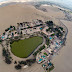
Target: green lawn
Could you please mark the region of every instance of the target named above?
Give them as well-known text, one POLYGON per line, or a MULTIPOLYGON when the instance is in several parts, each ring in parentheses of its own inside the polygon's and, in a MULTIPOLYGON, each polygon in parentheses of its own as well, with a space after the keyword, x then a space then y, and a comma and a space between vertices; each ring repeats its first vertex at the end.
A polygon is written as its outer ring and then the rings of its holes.
POLYGON ((43 38, 41 37, 34 37, 26 39, 22 40, 19 40, 17 43, 16 41, 12 44, 11 45, 11 50, 14 55, 18 57, 25 58, 29 56, 37 47, 39 45, 43 42, 43 38))

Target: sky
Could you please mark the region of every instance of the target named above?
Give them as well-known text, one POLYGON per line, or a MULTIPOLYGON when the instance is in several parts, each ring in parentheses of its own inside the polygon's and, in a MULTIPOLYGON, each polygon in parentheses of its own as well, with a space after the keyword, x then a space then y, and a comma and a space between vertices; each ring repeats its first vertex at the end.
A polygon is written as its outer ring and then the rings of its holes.
POLYGON ((7 1, 49 1, 61 3, 63 2, 64 3, 68 3, 66 2, 71 3, 72 3, 72 0, 0 0, 0 2, 7 1))
MULTIPOLYGON (((59 2, 72 2, 72 0, 34 0, 37 1, 48 1, 59 2)), ((33 0, 11 0, 14 1, 35 1, 33 0)), ((0 0, 0 2, 3 1, 8 1, 6 0, 0 0)))
POLYGON ((67 7, 72 8, 72 0, 0 0, 0 3, 5 1, 16 2, 21 2, 34 1, 47 1, 55 3, 60 4, 67 7))

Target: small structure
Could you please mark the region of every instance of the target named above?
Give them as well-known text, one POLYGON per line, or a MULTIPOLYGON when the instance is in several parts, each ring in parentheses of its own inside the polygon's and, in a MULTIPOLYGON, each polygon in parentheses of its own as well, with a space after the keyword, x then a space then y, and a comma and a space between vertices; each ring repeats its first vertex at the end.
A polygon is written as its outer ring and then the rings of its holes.
POLYGON ((28 68, 28 65, 24 65, 26 66, 23 66, 23 68, 28 68))
POLYGON ((52 49, 48 48, 46 50, 51 54, 52 53, 52 49))

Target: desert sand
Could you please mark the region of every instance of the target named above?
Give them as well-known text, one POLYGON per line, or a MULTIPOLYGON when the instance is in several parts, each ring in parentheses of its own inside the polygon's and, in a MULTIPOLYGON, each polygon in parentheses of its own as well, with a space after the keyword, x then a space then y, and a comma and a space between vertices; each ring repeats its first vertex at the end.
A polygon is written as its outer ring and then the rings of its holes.
MULTIPOLYGON (((67 39, 66 46, 63 47, 60 51, 59 55, 54 58, 52 62, 54 63, 55 69, 51 72, 71 72, 72 70, 72 56, 71 58, 72 52, 71 53, 72 49, 72 43, 71 45, 72 41, 72 35, 71 37, 72 31, 72 24, 71 24, 72 22, 67 21, 63 20, 62 19, 66 18, 65 17, 65 14, 56 7, 48 6, 44 5, 46 6, 41 5, 43 6, 40 6, 40 8, 46 8, 47 12, 45 12, 41 10, 35 8, 34 6, 25 4, 18 4, 12 5, 13 4, 3 7, 0 8, 0 36, 4 31, 4 30, 10 26, 10 25, 14 25, 16 26, 18 22, 28 21, 32 21, 34 19, 48 20, 51 19, 49 20, 53 19, 55 23, 59 24, 58 23, 56 19, 61 19, 61 21, 67 26, 68 30, 68 34, 67 39)), ((2 56, 2 48, 0 45, 0 72, 44 72, 43 68, 39 65, 37 64, 33 65, 32 67, 25 70, 19 71, 15 70, 14 65, 15 64, 8 65, 2 60, 4 60, 2 56)))
MULTIPOLYGON (((0 34, 2 34, 6 28, 7 28, 11 25, 15 25, 16 26, 18 22, 28 21, 32 21, 34 19, 40 19, 44 20, 46 15, 45 14, 45 13, 39 10, 35 9, 36 8, 30 5, 18 4, 14 4, 16 5, 10 5, 3 7, 0 8, 0 28, 1 26, 0 30, 0 34)), ((48 17, 47 18, 48 20, 48 17)))
MULTIPOLYGON (((10 5, 3 7, 0 8, 0 36, 4 31, 4 30, 10 26, 11 25, 15 25, 16 27, 18 22, 28 21, 32 21, 34 19, 41 19, 42 20, 49 19, 49 17, 47 17, 43 11, 37 10, 34 6, 22 4, 16 4, 14 5, 10 5)), ((14 67, 14 66, 13 62, 11 65, 7 65, 3 60, 5 59, 2 57, 2 48, 0 45, 0 72, 21 72, 22 71, 17 71, 14 67)), ((33 65, 29 71, 29 68, 28 71, 27 70, 27 69, 25 70, 21 70, 24 72, 26 72, 31 71, 36 72, 34 71, 38 72, 38 71, 42 72, 43 71, 44 72, 43 68, 41 68, 43 67, 37 64, 33 64, 36 66, 34 67, 33 65)))
POLYGON ((54 8, 50 6, 46 6, 48 7, 44 6, 40 6, 42 7, 46 7, 46 8, 48 11, 49 12, 44 12, 35 8, 34 6, 25 4, 17 4, 13 5, 10 5, 2 7, 0 7, 0 28, 1 26, 0 30, 0 34, 2 34, 6 28, 7 28, 11 25, 15 25, 15 27, 18 22, 28 21, 32 21, 33 19, 37 19, 48 20, 54 17, 55 18, 64 18, 65 16, 62 11, 60 11, 56 8, 52 9, 54 8))
POLYGON ((68 30, 68 33, 66 42, 66 46, 65 46, 60 50, 59 55, 58 55, 54 58, 52 62, 54 63, 55 69, 51 72, 72 72, 72 22, 63 20, 60 20, 67 26, 68 30))
POLYGON ((65 16, 63 12, 58 9, 59 8, 54 6, 48 5, 41 5, 40 8, 43 9, 43 8, 47 10, 46 15, 51 16, 49 17, 60 18, 65 18, 65 16))

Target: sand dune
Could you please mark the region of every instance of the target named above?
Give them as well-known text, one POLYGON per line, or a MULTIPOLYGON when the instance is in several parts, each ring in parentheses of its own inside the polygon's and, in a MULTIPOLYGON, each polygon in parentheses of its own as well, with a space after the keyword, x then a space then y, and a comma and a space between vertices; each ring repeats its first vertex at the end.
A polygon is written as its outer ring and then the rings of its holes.
POLYGON ((49 5, 45 6, 43 5, 39 7, 41 8, 45 8, 47 11, 47 15, 48 15, 55 18, 65 18, 65 16, 63 12, 58 9, 58 7, 56 7, 49 5))
POLYGON ((43 12, 43 11, 39 10, 34 7, 35 6, 27 5, 27 4, 15 4, 15 5, 8 5, 8 6, 2 7, 0 8, 0 26, 2 27, 0 28, 0 34, 2 34, 6 28, 9 27, 10 25, 16 25, 18 22, 23 22, 23 21, 32 21, 33 19, 42 19, 42 20, 48 20, 51 19, 53 16, 54 18, 64 18, 65 17, 63 13, 64 13, 58 10, 57 8, 55 8, 53 9, 53 7, 48 7, 46 8, 48 10, 48 12, 43 12), (50 12, 49 12, 50 11, 50 12))
MULTIPOLYGON (((40 19, 44 20, 46 15, 45 14, 45 13, 36 9, 34 9, 36 8, 30 5, 18 4, 15 5, 11 5, 0 8, 0 28, 1 26, 0 30, 0 34, 2 34, 6 28, 10 26, 11 25, 15 25, 19 22, 28 21, 32 21, 34 19, 40 19)), ((48 20, 48 17, 47 18, 48 20)))

